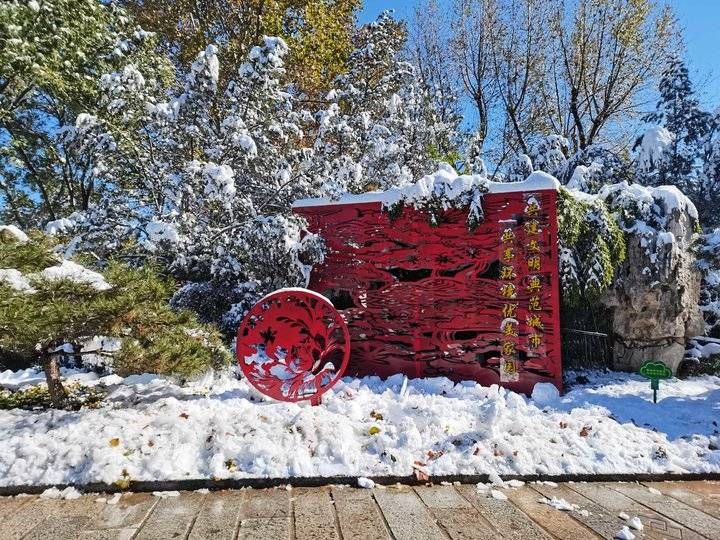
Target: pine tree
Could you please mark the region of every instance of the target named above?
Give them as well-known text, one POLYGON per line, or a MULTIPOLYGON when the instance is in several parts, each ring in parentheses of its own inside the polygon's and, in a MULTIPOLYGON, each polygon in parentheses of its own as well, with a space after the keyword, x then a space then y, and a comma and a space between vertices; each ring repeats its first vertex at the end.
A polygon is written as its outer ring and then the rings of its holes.
POLYGON ((645 176, 655 185, 669 184, 675 185, 691 197, 698 192, 698 162, 701 158, 703 145, 710 129, 710 115, 701 110, 685 63, 678 55, 672 55, 660 79, 659 88, 660 97, 655 110, 644 118, 646 122, 663 127, 671 134, 671 139, 662 152, 662 159, 656 159, 657 163, 648 163, 644 168, 645 176), (656 169, 654 175, 652 169, 656 169))
POLYGON ((720 226, 720 214, 718 210, 720 206, 720 111, 710 121, 711 128, 703 148, 703 160, 697 188, 694 192, 693 201, 696 205, 700 216, 700 222, 706 229, 711 230, 720 226))
POLYGON ((184 378, 197 374, 211 367, 218 368, 228 364, 229 356, 216 329, 201 325, 189 311, 174 311, 167 303, 174 287, 172 282, 162 279, 149 267, 135 269, 122 264, 111 264, 102 274, 54 254, 53 245, 39 234, 31 237, 0 235, 0 259, 7 268, 0 270, 0 353, 26 359, 28 366, 38 363, 43 366, 53 407, 63 407, 66 393, 61 381, 57 359, 60 350, 66 344, 73 346, 75 354, 82 354, 81 345, 95 336, 106 336, 120 338, 123 345, 114 354, 114 369, 120 374, 152 372, 184 378))

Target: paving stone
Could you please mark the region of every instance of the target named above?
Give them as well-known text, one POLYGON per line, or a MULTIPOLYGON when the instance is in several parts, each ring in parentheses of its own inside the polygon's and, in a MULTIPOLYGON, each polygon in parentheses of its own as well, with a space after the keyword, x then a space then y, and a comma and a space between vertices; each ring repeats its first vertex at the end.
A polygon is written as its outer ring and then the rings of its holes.
POLYGON ((16 513, 21 507, 35 501, 37 497, 0 497, 0 527, 2 522, 2 521, 16 513))
POLYGON ((551 538, 548 534, 508 500, 497 500, 484 494, 478 493, 475 485, 456 486, 459 493, 468 500, 499 533, 502 537, 517 540, 546 540, 551 538))
POLYGON ((329 488, 298 488, 292 490, 291 498, 293 510, 295 536, 295 540, 335 540, 339 538, 337 531, 335 514, 329 488))
MULTIPOLYGON (((555 497, 559 499, 563 499, 568 503, 573 504, 578 506, 580 511, 585 510, 587 514, 577 511, 571 511, 572 517, 585 525, 604 538, 612 538, 625 524, 624 520, 618 517, 616 512, 612 512, 589 499, 577 492, 572 490, 566 485, 560 485, 557 487, 552 487, 542 484, 532 484, 530 487, 548 499, 555 497)), ((563 510, 557 510, 559 513, 563 510)))
POLYGON ((704 481, 686 481, 682 482, 667 482, 643 483, 649 487, 652 487, 671 497, 679 500, 697 509, 714 517, 720 518, 720 482, 704 481))
POLYGON ((241 540, 281 540, 290 538, 291 525, 289 518, 251 518, 251 519, 242 519, 238 538, 241 540))
POLYGON ((264 489, 262 490, 242 490, 247 492, 242 504, 241 513, 241 519, 270 518, 290 518, 290 491, 283 489, 264 489))
POLYGON ((647 538, 660 540, 665 538, 691 540, 699 540, 703 537, 681 525, 613 489, 608 484, 588 483, 576 483, 568 486, 573 490, 578 492, 617 515, 622 512, 626 513, 631 518, 635 516, 640 518, 644 526, 644 536, 647 538))
POLYGON ((659 513, 710 539, 720 539, 720 519, 711 516, 677 499, 661 494, 654 493, 646 486, 634 483, 615 483, 609 485, 615 490, 629 497, 659 513))
POLYGON ((527 487, 502 491, 509 497, 510 501, 544 529, 560 540, 597 539, 602 537, 571 516, 567 512, 559 511, 539 501, 541 498, 538 492, 527 487))
POLYGON ((222 492, 212 492, 206 495, 199 513, 192 527, 188 540, 235 540, 239 526, 240 514, 245 492, 239 491, 224 491, 222 492))
POLYGON ((342 537, 346 539, 371 540, 384 540, 390 537, 382 515, 373 496, 373 490, 347 487, 343 488, 333 487, 331 493, 334 502, 342 537))
MULTIPOLYGON (((138 529, 160 499, 148 493, 127 493, 122 495, 118 503, 114 504, 108 504, 95 502, 100 496, 93 497, 93 503, 98 510, 98 514, 96 518, 88 524, 87 528, 92 530, 115 529, 138 529)), ((102 498, 109 499, 114 495, 102 495, 102 498)))
POLYGON ((417 487, 415 490, 445 533, 454 540, 467 539, 493 539, 500 538, 491 526, 468 500, 463 497, 451 486, 435 486, 431 487, 417 487))
POLYGON ((240 520, 239 538, 251 540, 264 540, 290 538, 292 526, 291 522, 290 497, 291 492, 284 489, 266 489, 262 490, 243 490, 244 495, 241 507, 240 520))
POLYGON ((448 537, 438 526, 434 518, 418 496, 411 488, 392 488, 388 489, 374 489, 374 495, 394 537, 398 540, 425 540, 444 539, 448 537))
POLYGON ((159 500, 136 536, 137 540, 151 540, 185 538, 189 532, 190 528, 202 505, 204 495, 196 492, 183 492, 177 497, 169 497, 159 500))
POLYGON ((12 540, 21 538, 26 535, 49 516, 53 515, 53 508, 57 512, 60 506, 60 501, 42 499, 36 499, 31 502, 22 506, 14 513, 0 523, 0 537, 3 540, 12 540))
POLYGON ((131 540, 137 531, 137 529, 112 529, 86 530, 78 531, 76 538, 79 540, 131 540))

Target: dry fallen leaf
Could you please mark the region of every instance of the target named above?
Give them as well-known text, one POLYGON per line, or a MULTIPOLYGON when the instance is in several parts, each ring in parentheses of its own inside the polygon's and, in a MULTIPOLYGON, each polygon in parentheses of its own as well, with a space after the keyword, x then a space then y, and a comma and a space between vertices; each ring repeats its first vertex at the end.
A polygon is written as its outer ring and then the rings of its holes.
POLYGON ((120 442, 120 439, 116 437, 111 439, 110 439, 109 443, 111 447, 115 447, 119 446, 120 442))
POLYGON ((444 452, 442 451, 437 451, 429 450, 427 453, 428 459, 433 460, 437 459, 442 456, 444 452))
POLYGON ((592 427, 588 426, 584 426, 580 432, 580 434, 579 432, 580 437, 585 437, 589 436, 590 432, 592 429, 592 427))
POLYGON ((189 418, 189 414, 188 414, 184 412, 182 414, 181 412, 179 416, 185 419, 188 419, 189 418))
POLYGON ((418 481, 428 481, 429 477, 428 473, 422 468, 426 464, 420 461, 415 461, 413 465, 413 471, 415 476, 418 481))

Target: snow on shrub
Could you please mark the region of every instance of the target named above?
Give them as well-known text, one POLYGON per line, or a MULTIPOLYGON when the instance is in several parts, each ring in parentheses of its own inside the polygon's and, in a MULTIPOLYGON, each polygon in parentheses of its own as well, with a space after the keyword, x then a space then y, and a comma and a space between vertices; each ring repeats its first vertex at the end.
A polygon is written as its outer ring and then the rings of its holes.
POLYGON ((23 359, 28 366, 42 363, 53 405, 62 407, 67 394, 60 381, 56 357, 66 352, 82 355, 83 344, 100 336, 120 338, 120 347, 107 347, 105 352, 113 356, 114 367, 120 374, 151 372, 187 378, 212 368, 220 368, 227 364, 229 356, 216 329, 201 325, 188 310, 176 311, 167 304, 175 284, 160 278, 151 267, 133 268, 117 263, 110 263, 101 273, 59 256, 48 239, 36 234, 25 242, 1 240, 0 245, 0 261, 9 268, 0 269, 0 319, 4 325, 0 337, 0 353, 23 359))

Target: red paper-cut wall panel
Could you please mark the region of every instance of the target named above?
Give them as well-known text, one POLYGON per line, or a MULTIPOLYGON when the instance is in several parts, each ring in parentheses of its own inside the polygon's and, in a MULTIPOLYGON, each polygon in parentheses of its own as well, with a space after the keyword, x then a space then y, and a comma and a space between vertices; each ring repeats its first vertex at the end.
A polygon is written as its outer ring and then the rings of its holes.
POLYGON ((529 394, 536 382, 551 382, 561 389, 561 375, 556 190, 540 190, 532 192, 487 193, 483 198, 484 220, 472 231, 467 228, 467 211, 450 209, 443 212, 436 227, 430 224, 427 212, 407 205, 394 221, 378 202, 301 206, 293 209, 308 220, 308 229, 324 238, 327 251, 324 263, 314 267, 309 288, 329 298, 348 324, 351 338, 351 356, 346 374, 356 376, 375 375, 386 377, 399 372, 411 377, 445 376, 455 381, 474 380, 484 385, 497 384, 529 394))

